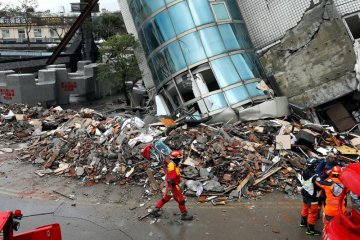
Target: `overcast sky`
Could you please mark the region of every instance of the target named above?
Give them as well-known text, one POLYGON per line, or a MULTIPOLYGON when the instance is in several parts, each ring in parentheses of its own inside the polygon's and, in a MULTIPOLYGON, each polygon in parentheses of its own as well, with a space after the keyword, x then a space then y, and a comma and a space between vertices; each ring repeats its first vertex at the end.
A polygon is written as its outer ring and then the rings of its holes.
MULTIPOLYGON (((38 0, 39 5, 37 9, 35 9, 40 11, 47 10, 51 10, 51 12, 59 12, 60 7, 64 5, 66 13, 70 12, 70 3, 73 3, 80 2, 80 0, 38 0)), ((117 11, 119 10, 119 6, 117 2, 117 0, 99 0, 100 8, 100 9, 104 8, 110 11, 117 11)), ((7 3, 15 4, 19 1, 17 0, 0 0, 0 2, 7 3)))

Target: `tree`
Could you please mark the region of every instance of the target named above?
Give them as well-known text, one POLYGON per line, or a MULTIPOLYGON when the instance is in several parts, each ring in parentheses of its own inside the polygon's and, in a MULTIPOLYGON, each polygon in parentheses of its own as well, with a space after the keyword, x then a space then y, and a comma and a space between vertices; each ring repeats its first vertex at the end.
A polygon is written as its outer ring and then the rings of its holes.
POLYGON ((117 35, 109 37, 106 42, 102 43, 100 49, 99 48, 100 57, 102 60, 106 59, 104 64, 100 65, 99 70, 99 80, 106 81, 110 82, 112 86, 118 90, 122 90, 125 95, 126 101, 128 104, 131 102, 127 93, 126 84, 127 81, 133 81, 133 82, 141 77, 141 72, 139 69, 138 64, 136 58, 133 53, 133 51, 139 44, 133 35, 129 34, 124 35, 117 35))
POLYGON ((6 16, 8 7, 7 5, 4 4, 6 3, 0 2, 0 16, 6 16))
POLYGON ((124 21, 120 12, 118 13, 105 13, 97 17, 93 18, 92 25, 92 30, 96 38, 99 39, 101 38, 106 40, 107 39, 112 36, 118 34, 126 34, 127 32, 125 26, 124 21))
POLYGON ((25 26, 25 32, 26 34, 28 47, 30 47, 30 34, 32 27, 32 20, 34 17, 38 17, 38 15, 35 11, 35 7, 36 9, 38 6, 38 1, 36 0, 18 0, 18 2, 19 6, 16 9, 17 14, 21 17, 23 18, 25 26))

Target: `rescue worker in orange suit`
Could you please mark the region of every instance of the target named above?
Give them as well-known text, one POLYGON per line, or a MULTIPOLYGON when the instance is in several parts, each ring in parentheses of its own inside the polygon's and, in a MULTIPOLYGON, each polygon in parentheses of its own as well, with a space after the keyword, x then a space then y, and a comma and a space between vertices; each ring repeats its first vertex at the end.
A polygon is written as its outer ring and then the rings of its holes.
POLYGON ((311 235, 317 236, 321 235, 321 232, 314 229, 314 227, 318 218, 318 211, 319 213, 318 204, 318 198, 320 194, 321 189, 315 184, 316 176, 315 170, 317 162, 317 158, 308 158, 306 164, 307 167, 303 170, 302 175, 302 188, 301 193, 303 197, 303 205, 301 213, 301 220, 300 227, 307 227, 306 234, 311 235))
POLYGON ((181 159, 182 155, 181 151, 175 150, 171 153, 171 157, 164 157, 163 166, 164 164, 164 170, 166 174, 166 190, 164 194, 162 199, 157 202, 155 209, 151 212, 154 217, 160 217, 160 210, 164 205, 165 203, 169 202, 172 197, 178 202, 181 213, 181 220, 193 220, 193 216, 188 214, 187 210, 185 206, 185 200, 181 189, 179 185, 181 181, 180 169, 179 169, 178 165, 181 159))
MULTIPOLYGON (((321 180, 320 176, 317 178, 315 183, 321 188, 325 191, 326 196, 326 200, 324 209, 323 218, 324 228, 325 228, 329 221, 336 216, 340 214, 338 205, 340 199, 340 195, 344 187, 339 178, 338 178, 342 170, 343 169, 339 166, 335 166, 332 170, 329 178, 325 180, 321 180)), ((346 209, 345 204, 346 200, 342 204, 342 210, 344 213, 346 209)))

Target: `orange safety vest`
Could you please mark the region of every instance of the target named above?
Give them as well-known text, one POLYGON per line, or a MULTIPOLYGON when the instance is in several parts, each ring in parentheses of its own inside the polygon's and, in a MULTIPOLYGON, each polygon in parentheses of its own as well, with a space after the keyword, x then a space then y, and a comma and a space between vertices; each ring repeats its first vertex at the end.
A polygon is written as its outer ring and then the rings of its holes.
MULTIPOLYGON (((324 189, 326 196, 326 204, 324 208, 324 211, 325 215, 330 216, 334 216, 332 217, 339 215, 338 204, 340 199, 340 195, 344 187, 343 185, 338 178, 329 178, 329 179, 322 181, 317 179, 316 183, 320 188, 324 189)), ((345 212, 346 209, 345 204, 345 200, 342 207, 342 211, 345 212)))

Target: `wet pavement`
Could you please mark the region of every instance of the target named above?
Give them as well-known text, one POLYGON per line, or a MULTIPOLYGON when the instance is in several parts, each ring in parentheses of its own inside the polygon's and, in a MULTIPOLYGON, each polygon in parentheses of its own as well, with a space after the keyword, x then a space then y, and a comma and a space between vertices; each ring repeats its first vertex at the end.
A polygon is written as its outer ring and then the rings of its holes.
POLYGON ((28 215, 53 212, 42 216, 23 218, 20 230, 21 232, 52 223, 60 223, 62 231, 63 239, 177 239, 246 239, 279 240, 322 239, 318 237, 310 237, 305 234, 305 230, 299 227, 301 199, 297 197, 290 198, 284 193, 272 193, 264 195, 260 200, 243 200, 222 206, 214 206, 210 203, 198 204, 194 198, 188 198, 187 205, 190 213, 195 216, 195 220, 191 222, 182 222, 176 205, 173 200, 165 206, 162 217, 157 220, 147 218, 142 221, 138 221, 138 217, 147 213, 147 208, 151 208, 159 197, 146 198, 142 197, 144 190, 142 185, 126 185, 126 186, 98 184, 88 187, 82 186, 80 180, 56 176, 49 176, 39 177, 33 173, 39 168, 18 160, 13 156, 0 156, 0 211, 21 209, 24 215, 28 215), (55 190, 66 195, 75 195, 73 201, 53 192, 55 190))
POLYGON ((76 201, 53 201, 33 199, 21 199, 15 196, 11 196, 0 193, 0 211, 21 208, 24 215, 28 215, 54 212, 47 215, 25 218, 21 221, 21 231, 25 231, 51 223, 60 223, 62 231, 63 239, 186 239, 267 239, 271 240, 282 239, 320 239, 320 237, 310 237, 305 235, 305 230, 298 227, 300 204, 299 200, 290 199, 281 193, 273 193, 266 195, 263 199, 256 201, 235 202, 225 206, 213 206, 209 204, 193 204, 190 198, 189 211, 196 216, 193 222, 180 222, 177 208, 174 202, 170 202, 164 209, 163 216, 156 221, 151 217, 138 222, 137 217, 146 212, 145 207, 139 207, 134 210, 127 205, 117 204, 106 204, 76 203, 76 201))

